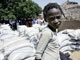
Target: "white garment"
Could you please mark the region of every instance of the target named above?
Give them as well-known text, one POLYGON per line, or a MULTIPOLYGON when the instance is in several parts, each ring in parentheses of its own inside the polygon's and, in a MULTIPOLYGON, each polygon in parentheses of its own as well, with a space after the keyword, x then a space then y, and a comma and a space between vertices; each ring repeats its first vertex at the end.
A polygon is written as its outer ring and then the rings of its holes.
POLYGON ((55 33, 50 30, 47 26, 44 26, 42 29, 41 36, 40 34, 40 39, 39 43, 37 47, 36 57, 37 59, 46 60, 59 60, 60 59, 59 55, 58 44, 57 42, 55 33), (46 58, 45 59, 45 57, 46 57, 46 58))

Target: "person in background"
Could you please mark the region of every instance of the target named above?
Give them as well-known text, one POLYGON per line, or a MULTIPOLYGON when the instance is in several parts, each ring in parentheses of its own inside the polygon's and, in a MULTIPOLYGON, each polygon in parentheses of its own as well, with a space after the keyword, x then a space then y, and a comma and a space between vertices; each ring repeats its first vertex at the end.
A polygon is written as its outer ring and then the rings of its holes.
POLYGON ((44 20, 45 19, 41 18, 41 25, 44 25, 44 20))
POLYGON ((38 44, 37 49, 35 56, 35 60, 60 60, 59 48, 57 38, 56 39, 57 34, 57 30, 59 27, 61 23, 61 18, 62 14, 65 18, 65 16, 60 6, 61 5, 59 5, 56 3, 50 3, 46 5, 43 10, 44 19, 48 24, 42 28, 40 38, 40 40, 38 44))
POLYGON ((36 19, 36 22, 37 24, 41 24, 41 20, 38 16, 36 19))
POLYGON ((36 19, 34 18, 32 22, 34 24, 36 24, 36 19))

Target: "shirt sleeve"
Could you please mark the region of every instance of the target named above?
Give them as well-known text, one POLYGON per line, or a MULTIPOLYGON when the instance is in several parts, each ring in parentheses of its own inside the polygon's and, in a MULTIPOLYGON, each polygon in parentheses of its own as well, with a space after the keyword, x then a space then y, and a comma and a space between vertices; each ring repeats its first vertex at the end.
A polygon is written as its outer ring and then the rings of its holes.
POLYGON ((41 59, 41 57, 43 54, 46 48, 51 37, 51 35, 50 31, 46 31, 42 32, 42 33, 40 37, 40 40, 37 47, 36 58, 37 59, 41 59))

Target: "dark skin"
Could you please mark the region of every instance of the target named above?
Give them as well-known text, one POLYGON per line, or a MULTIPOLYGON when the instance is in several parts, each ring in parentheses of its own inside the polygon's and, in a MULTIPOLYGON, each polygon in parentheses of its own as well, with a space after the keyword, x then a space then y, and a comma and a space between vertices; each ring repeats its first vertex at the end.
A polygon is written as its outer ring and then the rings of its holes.
POLYGON ((60 51, 60 54, 65 56, 70 57, 70 54, 66 53, 65 55, 64 53, 60 51))
POLYGON ((56 30, 59 26, 61 22, 61 15, 62 15, 59 9, 55 8, 50 9, 47 13, 47 18, 48 26, 51 30, 55 32, 56 30))
MULTIPOLYGON (((54 8, 50 9, 47 13, 46 18, 48 23, 48 27, 54 32, 56 32, 56 29, 58 29, 61 23, 61 15, 62 15, 60 10, 57 8, 54 8)), ((67 56, 61 52, 60 53, 62 55, 64 55, 67 56)), ((42 60, 40 59, 34 59, 37 60, 42 60)))
MULTIPOLYGON (((47 18, 48 26, 52 31, 56 32, 56 29, 59 28, 59 27, 61 23, 61 13, 59 9, 54 8, 50 9, 47 13, 47 18)), ((70 56, 68 53, 64 54, 63 52, 60 52, 60 54, 68 57, 70 56)))

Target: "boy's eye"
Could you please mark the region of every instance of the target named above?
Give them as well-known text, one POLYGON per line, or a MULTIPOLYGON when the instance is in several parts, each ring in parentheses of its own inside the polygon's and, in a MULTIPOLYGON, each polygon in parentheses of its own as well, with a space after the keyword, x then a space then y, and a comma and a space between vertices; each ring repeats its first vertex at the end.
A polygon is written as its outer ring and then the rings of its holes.
POLYGON ((62 17, 60 16, 56 16, 56 19, 60 19, 62 17))
POLYGON ((50 20, 54 20, 56 18, 54 17, 50 17, 50 20))
POLYGON ((52 16, 48 18, 51 20, 60 19, 62 17, 60 16, 52 16))

